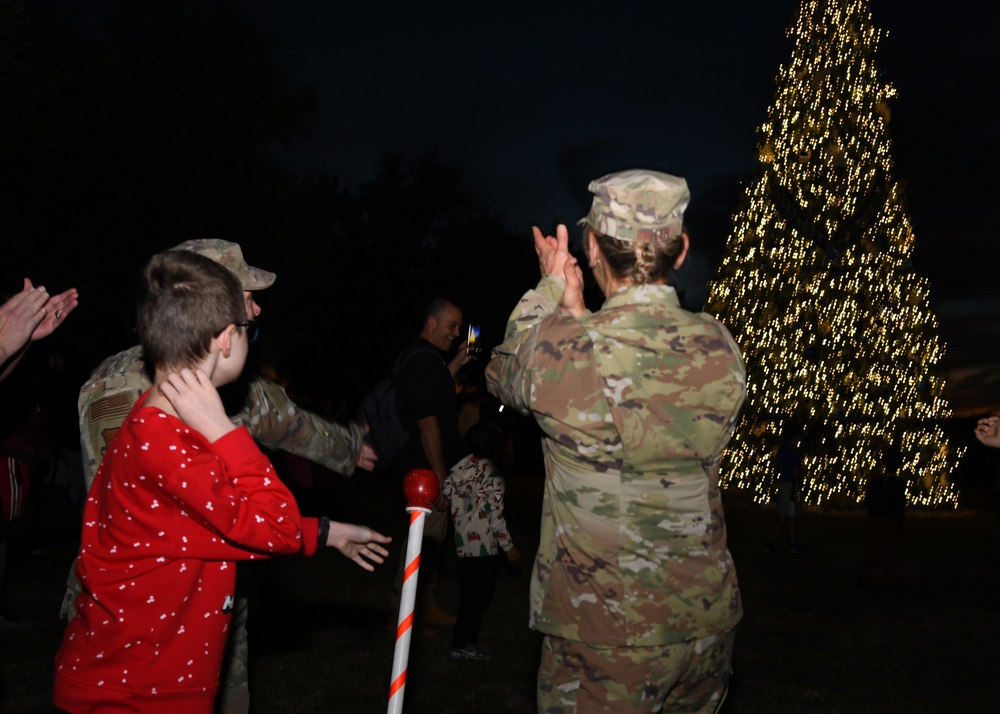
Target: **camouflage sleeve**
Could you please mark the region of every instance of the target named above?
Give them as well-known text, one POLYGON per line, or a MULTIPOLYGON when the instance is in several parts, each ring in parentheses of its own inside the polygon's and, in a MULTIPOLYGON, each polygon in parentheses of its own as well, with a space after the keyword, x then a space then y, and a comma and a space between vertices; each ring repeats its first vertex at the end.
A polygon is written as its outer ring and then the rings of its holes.
POLYGON ((256 378, 250 384, 247 406, 242 415, 242 421, 247 426, 255 440, 270 448, 281 449, 305 458, 344 475, 350 475, 354 472, 362 446, 363 433, 361 427, 355 424, 345 427, 325 420, 298 407, 279 385, 262 378, 256 378))
POLYGON ((513 408, 524 414, 528 414, 531 408, 531 375, 528 367, 537 346, 539 338, 539 327, 543 319, 557 310, 566 282, 555 276, 547 275, 542 277, 536 288, 530 290, 521 298, 508 320, 503 343, 494 348, 491 360, 486 369, 488 390, 508 407, 513 408))
POLYGON ((78 412, 85 487, 88 492, 105 452, 138 398, 151 386, 150 377, 145 373, 141 349, 137 346, 107 359, 96 368, 88 380, 81 388, 78 398, 78 412))

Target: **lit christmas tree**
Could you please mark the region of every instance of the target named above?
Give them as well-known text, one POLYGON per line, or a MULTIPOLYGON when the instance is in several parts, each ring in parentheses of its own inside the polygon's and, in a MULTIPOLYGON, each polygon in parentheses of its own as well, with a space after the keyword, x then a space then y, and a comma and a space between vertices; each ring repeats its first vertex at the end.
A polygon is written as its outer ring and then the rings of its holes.
POLYGON ((776 98, 760 131, 758 175, 745 193, 728 240, 725 257, 710 288, 708 309, 729 326, 744 352, 748 370, 748 399, 740 425, 723 462, 723 484, 751 492, 760 503, 770 497, 775 475, 773 459, 784 429, 803 454, 804 483, 799 503, 848 505, 862 502, 869 475, 879 473, 887 449, 901 450, 909 504, 955 506, 958 492, 948 477, 961 455, 940 427, 952 411, 942 396, 944 383, 933 371, 945 352, 930 308, 928 283, 912 270, 914 238, 890 155, 888 100, 896 94, 873 60, 881 34, 862 0, 804 0, 789 33, 796 41, 791 61, 778 71, 776 98))

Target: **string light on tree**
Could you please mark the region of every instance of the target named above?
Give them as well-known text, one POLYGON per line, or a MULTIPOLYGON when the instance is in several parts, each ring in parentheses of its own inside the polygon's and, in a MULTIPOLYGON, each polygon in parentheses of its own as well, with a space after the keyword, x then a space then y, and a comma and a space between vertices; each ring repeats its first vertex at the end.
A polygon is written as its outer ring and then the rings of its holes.
POLYGON ((888 102, 896 93, 873 59, 881 36, 862 0, 803 0, 789 32, 795 43, 791 61, 779 70, 775 99, 761 128, 758 175, 745 192, 728 240, 726 254, 710 287, 709 309, 731 328, 745 355, 748 371, 748 400, 740 426, 723 461, 723 485, 748 491, 760 502, 769 498, 774 475, 773 458, 785 427, 790 429, 804 456, 805 483, 799 501, 820 505, 861 503, 869 475, 879 471, 886 448, 902 449, 908 503, 925 506, 956 505, 958 491, 948 479, 963 451, 950 443, 940 424, 952 414, 942 395, 944 383, 933 371, 945 352, 929 302, 929 284, 912 270, 913 230, 903 204, 903 190, 894 175, 887 127, 891 117, 888 102))

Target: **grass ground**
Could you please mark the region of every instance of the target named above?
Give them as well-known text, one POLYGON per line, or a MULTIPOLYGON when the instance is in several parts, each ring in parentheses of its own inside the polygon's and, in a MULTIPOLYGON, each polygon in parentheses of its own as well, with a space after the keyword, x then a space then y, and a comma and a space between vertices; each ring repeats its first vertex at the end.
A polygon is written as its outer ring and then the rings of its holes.
MULTIPOLYGON (((907 515, 901 553, 901 592, 858 590, 854 582, 864 554, 864 515, 804 512, 799 519, 800 537, 810 550, 807 554, 761 553, 776 516, 772 509, 727 502, 730 543, 739 574, 746 614, 738 629, 733 685, 723 714, 773 713, 888 714, 895 712, 1000 712, 1000 681, 993 668, 1000 659, 1000 574, 992 562, 995 513, 991 507, 969 508, 955 515, 907 515)), ((369 575, 334 553, 322 553, 313 559, 289 558, 266 563, 261 592, 250 620, 252 709, 258 714, 293 712, 367 713, 385 711, 394 638, 388 628, 393 564, 369 575)), ((501 573, 496 597, 481 634, 496 654, 489 662, 451 660, 448 635, 413 640, 405 698, 405 712, 523 714, 534 711, 534 681, 540 637, 526 628, 530 555, 536 546, 540 479, 511 477, 507 514, 513 535, 526 556, 517 569, 501 573)), ((60 640, 62 626, 56 617, 66 570, 75 550, 74 516, 55 499, 50 504, 40 552, 14 549, 7 601, 9 608, 38 622, 30 631, 0 631, 0 712, 50 712, 51 660, 60 640)), ((401 537, 406 522, 395 491, 383 479, 346 480, 340 500, 350 517, 401 537)), ((452 563, 444 562, 440 598, 453 609, 459 596, 452 563)))

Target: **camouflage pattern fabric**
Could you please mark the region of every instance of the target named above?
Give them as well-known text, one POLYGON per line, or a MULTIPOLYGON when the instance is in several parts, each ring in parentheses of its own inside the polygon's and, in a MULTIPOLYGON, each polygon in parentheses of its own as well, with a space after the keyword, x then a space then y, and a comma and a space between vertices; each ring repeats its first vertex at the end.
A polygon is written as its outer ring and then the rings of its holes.
POLYGON ((606 175, 591 182, 588 188, 594 195, 592 206, 587 216, 580 220, 579 224, 587 224, 600 233, 623 241, 654 242, 675 238, 681 234, 683 227, 683 214, 690 200, 690 194, 685 179, 660 172, 641 170, 627 170, 606 175))
POLYGON ((234 607, 230 624, 230 633, 223 658, 219 689, 217 694, 215 711, 219 714, 245 714, 249 711, 248 646, 247 622, 249 611, 249 598, 257 587, 250 569, 237 564, 237 577, 234 602, 234 607))
POLYGON ((717 712, 728 690, 735 631, 687 643, 649 647, 612 647, 594 646, 550 636, 544 638, 538 679, 537 700, 539 714, 574 714, 587 711, 619 712, 623 714, 652 714, 658 712, 717 712))
POLYGON ((534 415, 542 429, 546 474, 541 539, 531 586, 530 625, 543 633, 595 645, 644 647, 689 642, 731 631, 743 615, 735 569, 726 545, 726 531, 718 484, 718 462, 733 430, 745 393, 745 370, 739 350, 726 329, 711 316, 683 311, 672 288, 661 285, 627 286, 608 298, 600 311, 572 318, 557 308, 565 282, 550 275, 523 296, 509 320, 504 342, 495 349, 487 371, 488 389, 506 405, 534 415))
POLYGON ((185 250, 197 253, 212 260, 226 268, 238 278, 244 290, 249 291, 257 291, 270 287, 276 280, 275 274, 247 264, 244 258, 239 244, 221 239, 196 239, 183 242, 172 249, 175 250, 185 250))

